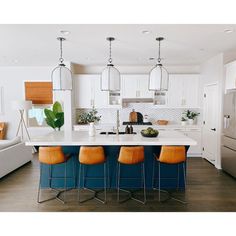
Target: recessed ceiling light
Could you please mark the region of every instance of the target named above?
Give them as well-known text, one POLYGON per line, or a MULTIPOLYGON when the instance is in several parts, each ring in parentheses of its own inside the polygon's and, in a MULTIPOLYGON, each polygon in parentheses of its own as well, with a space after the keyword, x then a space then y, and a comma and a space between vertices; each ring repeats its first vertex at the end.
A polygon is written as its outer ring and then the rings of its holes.
POLYGON ((65 30, 61 30, 60 33, 64 35, 69 35, 70 33, 70 31, 65 30))
POLYGON ((232 33, 234 31, 231 29, 226 29, 225 28, 224 33, 232 33))
POLYGON ((142 33, 145 34, 149 34, 152 33, 148 30, 143 30, 142 33))

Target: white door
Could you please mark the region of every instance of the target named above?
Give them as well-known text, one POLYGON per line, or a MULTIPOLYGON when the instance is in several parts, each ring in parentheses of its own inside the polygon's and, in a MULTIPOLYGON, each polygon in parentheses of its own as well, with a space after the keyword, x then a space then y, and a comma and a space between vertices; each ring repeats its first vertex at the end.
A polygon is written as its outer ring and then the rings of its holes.
POLYGON ((214 164, 216 159, 217 153, 217 137, 218 129, 217 131, 218 115, 219 111, 218 106, 219 106, 218 97, 218 85, 216 84, 212 84, 214 85, 209 85, 204 87, 204 91, 203 110, 203 158, 207 159, 209 161, 214 164))

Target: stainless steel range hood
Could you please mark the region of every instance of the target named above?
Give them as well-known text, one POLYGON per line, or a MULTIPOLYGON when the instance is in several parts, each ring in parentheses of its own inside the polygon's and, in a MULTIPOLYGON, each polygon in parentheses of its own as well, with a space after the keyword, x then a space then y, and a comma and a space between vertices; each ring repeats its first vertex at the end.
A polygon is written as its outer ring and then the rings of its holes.
POLYGON ((123 98, 122 101, 122 103, 152 103, 154 102, 153 98, 123 98))

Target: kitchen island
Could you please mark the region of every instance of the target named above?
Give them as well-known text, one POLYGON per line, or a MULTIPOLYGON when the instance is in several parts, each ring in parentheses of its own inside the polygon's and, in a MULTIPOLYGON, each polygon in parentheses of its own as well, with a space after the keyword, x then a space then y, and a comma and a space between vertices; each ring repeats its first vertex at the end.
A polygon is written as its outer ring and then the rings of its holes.
MULTIPOLYGON (((189 146, 198 144, 196 141, 176 131, 160 131, 158 137, 154 138, 148 138, 142 137, 140 133, 135 134, 115 135, 102 135, 98 133, 93 137, 90 138, 87 131, 73 131, 67 132, 59 131, 55 131, 46 135, 35 137, 26 143, 27 146, 62 146, 64 152, 72 154, 72 158, 68 162, 67 171, 68 177, 72 176, 74 166, 77 174, 79 169, 79 165, 77 160, 80 146, 103 146, 105 151, 109 167, 108 183, 110 188, 116 188, 116 173, 117 159, 119 152, 120 146, 131 146, 140 145, 144 146, 145 150, 146 188, 151 189, 152 185, 153 153, 159 154, 162 145, 184 145, 187 153, 189 146)), ((120 174, 124 177, 129 177, 130 179, 121 181, 123 186, 137 188, 141 185, 140 180, 135 178, 140 178, 140 170, 139 172, 140 165, 134 166, 124 165, 120 174)), ((162 179, 162 188, 174 188, 177 184, 177 165, 167 165, 163 164, 162 169, 162 179)), ((98 179, 103 175, 102 165, 97 165, 95 166, 89 166, 86 170, 86 176, 90 178, 86 181, 86 185, 93 188, 102 187, 102 179, 98 179)), ((47 188, 49 186, 48 175, 48 165, 42 165, 43 169, 43 175, 41 181, 41 187, 47 188)), ((63 165, 57 165, 53 167, 53 176, 57 177, 64 174, 64 170, 63 165)), ((64 179, 55 179, 51 182, 53 187, 64 187, 64 179)), ((68 178, 67 182, 67 187, 72 187, 77 185, 77 181, 68 178)), ((180 187, 184 186, 184 182, 182 172, 180 174, 180 187)))

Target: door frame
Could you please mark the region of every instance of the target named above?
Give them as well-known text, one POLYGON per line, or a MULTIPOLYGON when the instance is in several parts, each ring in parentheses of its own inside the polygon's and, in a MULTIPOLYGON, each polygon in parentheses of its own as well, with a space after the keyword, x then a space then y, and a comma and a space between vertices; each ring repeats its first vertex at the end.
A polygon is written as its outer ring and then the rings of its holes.
MULTIPOLYGON (((217 114, 219 114, 215 117, 217 118, 216 123, 216 131, 217 143, 217 147, 215 155, 215 162, 214 164, 217 169, 221 169, 221 154, 220 156, 221 148, 221 118, 222 104, 222 100, 220 87, 218 82, 214 82, 214 83, 205 84, 203 88, 203 120, 204 122, 205 115, 205 111, 206 107, 205 102, 204 95, 206 92, 206 88, 210 86, 216 86, 217 94, 221 96, 218 96, 218 101, 219 106, 217 106, 217 114)), ((203 133, 204 135, 204 126, 203 124, 202 141, 202 147, 203 147, 208 144, 204 144, 203 133)))

